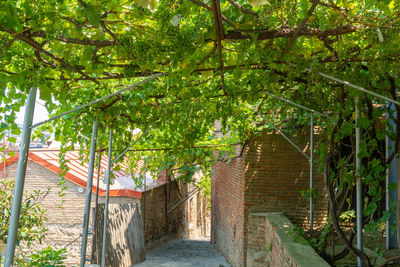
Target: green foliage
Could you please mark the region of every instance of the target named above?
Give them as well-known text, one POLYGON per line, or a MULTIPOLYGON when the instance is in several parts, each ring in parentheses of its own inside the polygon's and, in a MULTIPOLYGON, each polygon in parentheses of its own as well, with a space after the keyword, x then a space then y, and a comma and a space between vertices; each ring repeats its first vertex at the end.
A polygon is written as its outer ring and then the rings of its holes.
MULTIPOLYGON (((33 241, 37 241, 41 242, 44 237, 47 230, 43 224, 47 219, 45 212, 40 203, 47 193, 36 190, 32 192, 25 192, 21 207, 21 213, 18 227, 17 238, 18 242, 26 241, 29 247, 33 241)), ((7 238, 9 221, 10 219, 14 188, 14 180, 8 179, 0 179, 0 214, 2 214, 0 221, 0 241, 6 244, 7 238)))
POLYGON ((315 201, 321 194, 320 192, 317 192, 313 189, 315 188, 310 188, 306 190, 301 190, 300 193, 303 199, 308 200, 309 200, 312 195, 312 199, 315 201))
POLYGON ((305 236, 309 243, 318 253, 323 254, 325 249, 331 233, 332 233, 332 225, 330 221, 327 222, 329 223, 327 223, 322 226, 320 235, 316 237, 314 236, 309 237, 305 236))
MULTIPOLYGON (((0 127, 11 129, 14 134, 19 131, 15 123, 16 114, 23 105, 29 88, 37 87, 51 115, 56 115, 135 83, 155 73, 163 73, 161 77, 127 91, 121 95, 94 105, 83 111, 73 113, 49 124, 47 128, 54 128, 54 136, 63 143, 62 153, 79 144, 82 153, 87 153, 90 143, 91 127, 95 117, 99 120, 100 128, 98 140, 106 149, 108 137, 106 128, 113 127, 115 139, 113 149, 116 153, 123 151, 136 136, 135 129, 153 129, 133 147, 140 150, 129 154, 130 168, 134 169, 137 161, 146 158, 143 170, 157 176, 161 166, 188 182, 198 170, 208 174, 215 161, 232 157, 236 143, 241 143, 270 127, 254 112, 264 113, 267 119, 292 135, 308 125, 309 114, 305 111, 266 96, 261 92, 266 91, 330 115, 330 120, 316 116, 315 123, 320 132, 317 154, 318 169, 329 177, 329 186, 343 204, 337 212, 338 216, 352 209, 350 201, 356 178, 355 160, 358 156, 362 162, 361 175, 365 190, 365 214, 378 224, 383 215, 379 208, 382 200, 384 173, 386 166, 383 149, 385 136, 396 143, 399 138, 390 120, 396 123, 398 114, 383 101, 321 77, 318 72, 327 73, 398 101, 396 90, 399 86, 400 68, 399 54, 400 46, 400 1, 368 1, 346 0, 318 2, 313 11, 310 0, 288 1, 236 0, 237 6, 225 0, 220 3, 224 39, 219 46, 212 7, 208 1, 142 0, 127 4, 118 0, 102 1, 3 1, 0 6, 0 127), (355 132, 354 97, 359 95, 361 115, 357 123, 362 132, 361 153, 355 154, 355 132), (221 123, 220 135, 215 136, 215 120, 221 123), (332 160, 325 170, 327 159, 332 160)), ((61 154, 61 166, 67 165, 61 154)))
POLYGON ((65 248, 58 250, 53 249, 49 246, 39 251, 36 251, 36 253, 31 254, 25 264, 19 265, 22 266, 39 266, 48 267, 52 266, 57 267, 61 267, 66 266, 63 260, 67 259, 66 258, 66 248, 65 248))
POLYGON ((298 227, 297 226, 289 230, 287 234, 288 234, 289 238, 291 238, 294 242, 303 244, 304 245, 308 245, 308 241, 304 238, 305 234, 304 228, 298 227))
POLYGON ((207 174, 209 175, 202 175, 197 183, 197 187, 199 187, 202 191, 202 192, 206 197, 211 198, 211 175, 207 174))
POLYGON ((350 223, 351 222, 356 218, 355 213, 355 211, 353 210, 348 210, 340 214, 339 219, 340 219, 346 223, 350 223))
POLYGON ((200 190, 201 195, 205 198, 208 204, 207 207, 210 211, 211 207, 211 173, 205 173, 207 174, 201 173, 200 172, 200 177, 197 182, 196 180, 196 185, 200 190))

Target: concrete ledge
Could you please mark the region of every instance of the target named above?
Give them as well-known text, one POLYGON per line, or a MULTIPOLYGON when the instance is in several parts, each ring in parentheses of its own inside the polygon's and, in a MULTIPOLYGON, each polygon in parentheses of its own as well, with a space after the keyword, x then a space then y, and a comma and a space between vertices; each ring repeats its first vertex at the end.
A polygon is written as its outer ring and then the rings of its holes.
MULTIPOLYGON (((262 232, 256 232, 252 231, 252 233, 258 235, 257 237, 248 237, 259 240, 264 233, 265 239, 263 243, 263 248, 258 247, 255 252, 253 248, 249 247, 247 255, 250 256, 248 263, 249 266, 259 266, 258 262, 251 263, 253 257, 258 256, 258 253, 266 252, 265 261, 262 263, 268 266, 288 266, 307 267, 311 266, 316 267, 326 267, 330 266, 326 261, 319 256, 301 235, 293 230, 295 226, 280 212, 272 212, 268 213, 251 213, 249 219, 249 227, 257 227, 253 224, 251 226, 252 221, 258 224, 263 220, 265 223, 265 227, 262 232), (264 220, 259 219, 264 218, 264 220)), ((257 225, 260 230, 261 229, 261 225, 257 225)), ((250 228, 249 229, 249 236, 251 233, 250 228)))

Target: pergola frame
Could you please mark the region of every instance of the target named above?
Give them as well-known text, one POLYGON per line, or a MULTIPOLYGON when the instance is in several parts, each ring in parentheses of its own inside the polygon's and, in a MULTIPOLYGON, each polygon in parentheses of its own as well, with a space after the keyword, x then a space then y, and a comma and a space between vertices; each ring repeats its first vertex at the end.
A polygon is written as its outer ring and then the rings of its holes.
MULTIPOLYGON (((116 92, 100 98, 50 118, 46 120, 32 125, 37 88, 32 88, 27 98, 26 104, 18 164, 12 208, 7 243, 5 262, 5 267, 11 267, 14 259, 16 240, 22 200, 29 147, 32 129, 38 126, 62 117, 73 112, 81 110, 114 96, 119 95, 142 84, 152 80, 165 74, 158 73, 140 82, 116 92)), ((86 260, 86 250, 91 197, 96 146, 97 142, 98 122, 95 118, 93 125, 89 158, 89 166, 86 193, 83 230, 82 235, 81 260, 80 266, 83 267, 86 260)), ((357 171, 356 190, 356 204, 357 208, 356 212, 357 230, 357 248, 361 251, 363 250, 362 235, 362 196, 360 171, 361 161, 358 157, 360 145, 361 131, 357 124, 359 116, 358 101, 358 97, 356 97, 355 105, 356 111, 356 167, 357 171)), ((112 129, 110 129, 108 159, 108 166, 106 178, 107 186, 103 232, 105 233, 107 226, 109 187, 109 180, 113 164, 129 150, 138 140, 148 132, 149 128, 131 145, 126 149, 111 162, 112 146, 112 129)), ((306 154, 293 142, 271 123, 272 127, 302 153, 310 162, 310 190, 313 186, 313 146, 314 119, 311 113, 310 156, 306 154)), ((400 106, 400 102, 391 99, 348 82, 320 72, 316 73, 321 76, 363 92, 400 106)), ((312 112, 329 118, 329 116, 278 96, 267 93, 267 95, 312 112)), ((103 233, 103 246, 102 244, 101 266, 104 266, 106 239, 103 233)), ((312 194, 310 200, 310 230, 312 230, 313 212, 312 194)), ((362 266, 361 258, 357 257, 357 265, 362 266)), ((388 194, 386 194, 386 209, 389 210, 388 203, 388 194)), ((389 233, 389 224, 387 223, 385 232, 389 233)), ((305 70, 311 72, 311 68, 305 70)))
MULTIPOLYGON (((163 74, 155 74, 149 78, 111 94, 97 99, 38 123, 32 125, 35 106, 35 101, 37 92, 37 88, 32 88, 27 97, 22 134, 15 186, 9 228, 8 232, 5 262, 5 267, 11 267, 13 263, 17 238, 17 233, 22 201, 29 147, 32 129, 36 127, 62 117, 69 114, 86 108, 111 97, 119 95, 140 85, 161 76, 163 74)), ((89 157, 89 165, 86 192, 84 213, 82 234, 81 257, 80 266, 83 267, 86 261, 86 253, 90 207, 92 192, 93 176, 97 141, 98 121, 96 118, 93 123, 89 157)), ((109 188, 110 175, 113 165, 141 139, 149 131, 150 127, 131 145, 116 157, 115 161, 111 161, 112 131, 110 128, 110 138, 106 179, 107 188, 106 193, 106 199, 104 215, 104 226, 103 231, 106 232, 107 228, 109 188)), ((106 240, 106 235, 103 234, 102 254, 105 254, 106 240)), ((102 266, 104 266, 104 255, 101 254, 102 266)))

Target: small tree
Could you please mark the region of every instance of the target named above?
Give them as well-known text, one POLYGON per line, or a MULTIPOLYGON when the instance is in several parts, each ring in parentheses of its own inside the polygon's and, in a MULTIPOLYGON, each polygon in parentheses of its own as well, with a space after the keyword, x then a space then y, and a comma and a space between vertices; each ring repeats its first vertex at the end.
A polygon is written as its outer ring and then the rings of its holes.
MULTIPOLYGON (((44 237, 47 230, 43 224, 48 219, 45 215, 45 211, 40 204, 40 203, 47 194, 46 192, 42 192, 39 190, 35 190, 32 192, 25 192, 21 207, 21 213, 18 227, 17 242, 26 241, 29 247, 33 241, 37 241, 41 242, 44 237)), ((0 214, 3 214, 0 218, 0 241, 6 244, 8 233, 9 221, 10 219, 13 196, 15 180, 13 179, 2 179, 0 182, 0 214)))

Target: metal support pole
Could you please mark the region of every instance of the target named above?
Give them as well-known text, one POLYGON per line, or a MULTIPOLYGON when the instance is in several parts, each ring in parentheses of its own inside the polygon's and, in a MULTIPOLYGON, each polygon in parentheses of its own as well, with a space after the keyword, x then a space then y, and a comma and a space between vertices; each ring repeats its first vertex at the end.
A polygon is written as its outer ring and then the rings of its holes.
MULTIPOLYGON (((385 209, 388 213, 390 211, 390 207, 389 188, 389 165, 386 170, 385 189, 385 209)), ((385 246, 388 251, 390 248, 390 221, 389 216, 388 219, 386 221, 386 239, 385 246)), ((390 137, 386 136, 385 143, 385 155, 386 161, 389 157, 389 138, 390 137)))
POLYGON ((258 113, 258 115, 264 119, 267 123, 271 125, 274 129, 276 131, 283 137, 297 150, 305 157, 309 160, 310 160, 310 156, 308 155, 303 151, 287 136, 279 129, 273 124, 262 115, 263 114, 258 113))
POLYGON ((125 153, 129 151, 141 138, 145 136, 152 127, 151 125, 147 130, 143 133, 128 147, 122 152, 111 162, 111 166, 113 166, 121 157, 125 155, 125 153))
MULTIPOLYGON (((351 83, 350 82, 339 79, 327 74, 320 72, 318 72, 318 75, 329 79, 345 85, 360 91, 374 96, 387 101, 389 102, 397 105, 400 106, 400 102, 389 98, 389 97, 384 96, 356 85, 351 83)), ((305 70, 311 72, 311 70, 310 68, 306 68, 305 70)))
POLYGON ((81 256, 80 267, 82 267, 85 265, 87 244, 88 229, 90 210, 91 202, 93 175, 95 160, 96 145, 97 141, 98 124, 98 120, 95 118, 93 125, 92 132, 92 136, 90 148, 89 163, 87 183, 86 190, 85 207, 84 211, 83 228, 82 233, 81 256))
MULTIPOLYGON (((355 103, 356 130, 356 170, 357 174, 356 179, 356 211, 357 233, 357 248, 361 251, 363 250, 363 246, 362 219, 363 215, 362 208, 362 189, 361 178, 360 174, 361 160, 359 157, 361 132, 359 127, 357 123, 360 116, 360 112, 358 106, 359 101, 359 97, 357 95, 355 103)), ((357 266, 362 267, 362 261, 360 257, 357 257, 357 266)))
POLYGON ((296 103, 287 99, 277 96, 266 91, 263 91, 263 93, 269 96, 277 99, 292 105, 308 111, 312 113, 319 114, 317 115, 323 116, 327 118, 329 118, 331 117, 327 115, 323 113, 322 113, 310 108, 304 106, 296 103))
POLYGON ((106 194, 105 201, 104 214, 103 235, 102 242, 101 267, 105 267, 105 263, 106 245, 107 230, 108 208, 109 200, 109 189, 110 185, 111 169, 112 164, 111 160, 112 154, 112 137, 113 139, 112 133, 112 129, 110 129, 109 136, 108 160, 108 165, 106 175, 106 194))
POLYGON ((17 237, 18 226, 20 215, 21 209, 21 205, 23 194, 27 161, 29 149, 31 134, 31 127, 33 119, 37 89, 38 88, 32 88, 27 98, 26 103, 26 108, 24 117, 24 121, 20 146, 20 151, 19 155, 18 166, 14 190, 14 195, 12 205, 11 215, 8 232, 6 251, 5 262, 5 267, 9 267, 12 266, 14 257, 17 237))
POLYGON ((313 202, 313 198, 314 194, 313 189, 313 168, 314 148, 314 118, 313 114, 311 114, 310 126, 310 194, 310 230, 312 233, 313 229, 313 213, 314 209, 313 202))
POLYGON ((97 175, 96 194, 95 202, 94 213, 93 234, 93 238, 91 254, 91 264, 93 263, 95 246, 96 236, 96 230, 97 232, 96 225, 97 214, 98 208, 97 210, 98 203, 99 187, 100 175, 101 169, 102 151, 102 147, 100 142, 100 144, 98 156, 97 175))
POLYGON ((147 188, 146 190, 147 184, 146 180, 147 176, 146 178, 146 172, 144 175, 144 188, 142 192, 143 202, 143 210, 142 214, 143 218, 143 228, 145 234, 146 232, 146 192, 147 188))
POLYGON ((120 95, 121 94, 128 90, 130 90, 159 77, 163 75, 162 73, 158 73, 151 76, 151 77, 144 80, 133 85, 127 87, 121 90, 103 97, 97 99, 77 107, 68 111, 67 111, 43 121, 35 124, 30 127, 34 128, 41 125, 59 118, 74 112, 78 111, 87 107, 91 105, 93 105, 102 101, 109 98, 120 95))
POLYGON ((3 141, 3 168, 4 166, 3 173, 3 177, 7 177, 6 159, 7 158, 6 147, 6 132, 4 132, 3 141))

